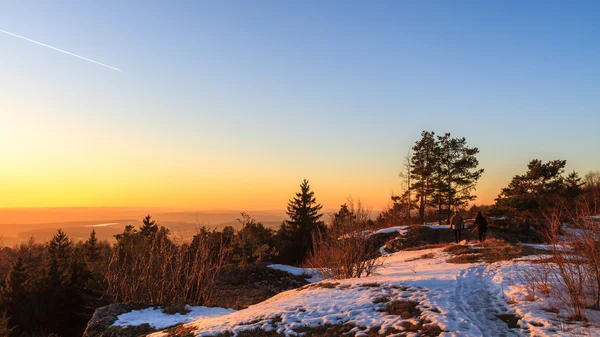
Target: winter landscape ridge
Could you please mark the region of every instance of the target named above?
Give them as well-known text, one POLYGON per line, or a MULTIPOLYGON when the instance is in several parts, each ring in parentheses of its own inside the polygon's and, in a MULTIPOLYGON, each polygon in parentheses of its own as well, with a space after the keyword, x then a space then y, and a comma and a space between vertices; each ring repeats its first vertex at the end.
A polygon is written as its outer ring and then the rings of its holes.
MULTIPOLYGON (((255 305, 239 311, 215 307, 188 307, 188 313, 167 314, 158 306, 119 314, 111 325, 118 330, 137 334, 136 327, 148 325, 154 332, 143 335, 150 337, 197 336, 263 336, 276 337, 299 336, 439 336, 443 337, 458 336, 472 337, 485 336, 591 336, 600 334, 600 315, 590 310, 589 321, 585 324, 569 321, 569 310, 555 310, 562 306, 561 299, 530 292, 531 280, 528 276, 534 274, 538 262, 548 258, 552 246, 541 244, 524 244, 529 253, 496 262, 457 262, 455 257, 475 255, 481 250, 502 248, 479 243, 461 244, 435 248, 425 247, 391 253, 385 252, 388 245, 381 247, 383 262, 373 275, 350 279, 323 279, 318 270, 280 265, 268 265, 272 268, 307 278, 309 283, 299 288, 286 291, 255 305)), ((401 239, 416 226, 398 226, 369 232, 365 236, 392 235, 392 241, 401 239)), ((446 226, 424 225, 435 231, 444 230, 446 226)))

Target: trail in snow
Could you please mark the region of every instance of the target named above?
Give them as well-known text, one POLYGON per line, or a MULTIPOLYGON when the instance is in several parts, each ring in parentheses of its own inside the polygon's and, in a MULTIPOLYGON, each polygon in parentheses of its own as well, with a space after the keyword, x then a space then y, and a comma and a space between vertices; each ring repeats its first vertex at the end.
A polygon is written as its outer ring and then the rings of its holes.
POLYGON ((510 314, 506 306, 491 289, 490 282, 485 279, 484 273, 490 265, 476 265, 462 271, 457 276, 457 282, 455 296, 456 303, 458 308, 465 316, 469 318, 470 323, 476 326, 479 330, 482 336, 496 336, 501 337, 524 336, 518 329, 511 329, 505 322, 497 317, 501 314, 510 314))

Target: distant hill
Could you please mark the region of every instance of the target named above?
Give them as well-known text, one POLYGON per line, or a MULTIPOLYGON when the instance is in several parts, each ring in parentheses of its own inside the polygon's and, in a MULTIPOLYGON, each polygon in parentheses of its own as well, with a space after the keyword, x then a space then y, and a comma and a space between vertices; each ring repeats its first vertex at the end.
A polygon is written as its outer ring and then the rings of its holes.
MULTIPOLYGON (((151 214, 156 221, 172 230, 175 235, 185 239, 191 237, 202 226, 210 228, 222 228, 226 226, 238 226, 236 219, 240 217, 241 211, 206 211, 198 212, 190 210, 180 210, 152 208, 143 209, 131 208, 41 208, 37 209, 0 209, 0 245, 7 245, 11 246, 27 240, 33 236, 36 241, 42 242, 50 239, 57 229, 61 228, 74 240, 85 240, 93 228, 100 239, 113 240, 115 234, 120 233, 126 225, 139 226, 144 215, 151 214)), ((286 217, 285 212, 276 210, 246 212, 251 216, 268 227, 277 228, 286 217)))

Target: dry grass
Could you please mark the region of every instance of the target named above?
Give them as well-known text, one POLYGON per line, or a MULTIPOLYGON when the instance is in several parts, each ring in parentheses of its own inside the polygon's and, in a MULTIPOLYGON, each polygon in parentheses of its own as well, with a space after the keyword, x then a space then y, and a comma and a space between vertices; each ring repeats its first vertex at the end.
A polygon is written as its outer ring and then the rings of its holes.
POLYGON ((219 275, 216 282, 218 285, 212 298, 214 303, 218 303, 218 306, 232 308, 238 310, 243 309, 272 297, 281 292, 302 287, 308 283, 302 276, 295 276, 283 271, 268 268, 266 264, 261 263, 242 266, 228 266, 219 275))
POLYGON ((424 259, 430 259, 435 257, 435 254, 433 253, 428 253, 426 254, 420 255, 420 256, 415 258, 406 260, 406 262, 410 262, 419 260, 424 259))
POLYGON ((314 249, 305 263, 306 267, 318 269, 325 278, 343 279, 350 278, 358 278, 371 275, 377 268, 383 265, 384 260, 379 253, 380 243, 376 240, 371 239, 365 232, 370 213, 359 204, 358 209, 353 209, 352 215, 340 221, 326 233, 316 233, 313 237, 314 249))
POLYGON ((418 302, 410 301, 394 301, 388 303, 381 311, 391 315, 399 316, 405 319, 407 319, 421 316, 421 310, 417 307, 419 304, 418 302))
POLYGON ((217 244, 199 236, 190 244, 175 244, 168 240, 166 234, 159 232, 153 237, 131 237, 131 241, 124 240, 116 246, 110 259, 106 274, 107 294, 116 302, 139 302, 151 305, 180 305, 184 304, 203 305, 210 304, 215 289, 214 284, 217 277, 224 265, 228 252, 222 244, 217 244))
POLYGON ((418 334, 418 336, 423 337, 431 337, 438 336, 444 331, 436 324, 429 324, 432 322, 425 321, 425 322, 419 320, 419 324, 415 324, 411 322, 404 322, 403 327, 405 332, 410 332, 418 334))
POLYGON ((491 263, 501 261, 508 261, 528 255, 536 254, 534 249, 520 245, 511 243, 498 239, 489 239, 481 246, 474 248, 468 246, 456 245, 452 245, 444 249, 444 251, 454 255, 448 262, 458 264, 484 262, 491 263))

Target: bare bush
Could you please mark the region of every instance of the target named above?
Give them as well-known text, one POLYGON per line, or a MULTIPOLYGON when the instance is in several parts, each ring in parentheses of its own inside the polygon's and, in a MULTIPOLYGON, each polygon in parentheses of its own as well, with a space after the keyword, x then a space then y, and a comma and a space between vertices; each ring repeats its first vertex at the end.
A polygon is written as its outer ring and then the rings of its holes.
POLYGON ((314 237, 314 250, 304 265, 308 267, 318 269, 324 277, 338 279, 353 278, 372 275, 375 269, 383 264, 383 258, 379 255, 378 247, 374 247, 373 242, 370 238, 371 231, 366 228, 370 219, 370 211, 364 208, 359 201, 356 206, 352 202, 349 215, 336 218, 336 226, 332 226, 327 232, 317 233, 314 237))
POLYGON ((559 301, 570 314, 572 319, 586 321, 586 309, 600 310, 600 228, 588 203, 582 203, 573 211, 564 210, 551 212, 546 218, 548 224, 545 234, 549 247, 551 257, 542 261, 522 274, 528 289, 528 293, 534 293, 536 289, 542 294, 559 301))
POLYGON ((175 244, 159 233, 150 238, 145 238, 141 244, 131 243, 127 245, 115 246, 107 270, 106 279, 108 288, 106 293, 114 300, 118 302, 141 302, 153 305, 173 305, 184 304, 203 305, 210 304, 213 293, 215 279, 223 267, 229 253, 228 248, 220 242, 215 242, 209 239, 208 235, 196 235, 191 243, 175 244))

